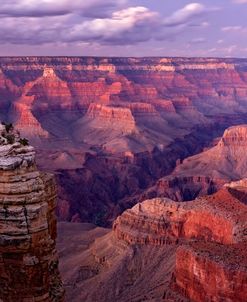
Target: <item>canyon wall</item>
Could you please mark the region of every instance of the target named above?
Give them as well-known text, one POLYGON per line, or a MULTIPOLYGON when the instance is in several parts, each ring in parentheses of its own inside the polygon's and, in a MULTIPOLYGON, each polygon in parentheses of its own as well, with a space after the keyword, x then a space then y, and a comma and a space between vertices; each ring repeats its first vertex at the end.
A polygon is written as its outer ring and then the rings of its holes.
POLYGON ((195 243, 188 246, 179 247, 176 253, 176 267, 174 277, 175 282, 172 286, 173 288, 192 301, 204 302, 217 301, 239 301, 243 302, 246 300, 247 292, 247 287, 246 244, 240 244, 233 246, 222 246, 214 244, 209 244, 195 243))
POLYGON ((247 294, 247 269, 246 262, 247 226, 246 222, 247 210, 246 206, 247 194, 244 180, 226 186, 213 195, 204 197, 185 203, 180 203, 164 198, 151 199, 138 204, 118 217, 113 226, 114 237, 118 240, 123 241, 132 247, 137 245, 162 247, 166 250, 167 245, 176 246, 176 258, 174 268, 170 281, 170 285, 165 290, 163 298, 167 301, 183 301, 183 297, 189 301, 201 302, 212 301, 238 301, 245 302, 247 294))
MULTIPOLYGON (((246 108, 247 90, 247 59, 181 58, 128 58, 54 57, 18 57, 14 58, 2 57, 0 61, 0 93, 1 109, 0 116, 2 120, 14 122, 24 136, 30 139, 38 150, 37 159, 39 167, 56 173, 59 186, 59 194, 58 213, 61 219, 84 221, 98 221, 102 224, 110 223, 118 213, 129 207, 131 200, 138 199, 135 195, 150 187, 160 178, 170 173, 179 161, 202 150, 213 139, 222 134, 226 127, 247 122, 246 108), (100 203, 91 179, 97 180, 97 186, 105 188, 100 203), (123 164, 127 160, 129 165, 126 177, 122 177, 123 164), (101 172, 106 169, 109 176, 105 178, 95 172, 96 165, 101 172), (94 204, 100 214, 101 218, 96 217, 89 201, 94 204), (133 187, 129 181, 132 175, 138 179, 133 187), (84 186, 93 187, 90 191, 84 190, 84 186), (112 162, 117 163, 117 168, 112 168, 112 162), (112 182, 112 178, 116 179, 113 190, 112 182), (111 211, 110 217, 104 214, 111 211), (74 180, 69 182, 68 176, 74 180)), ((202 192, 213 192, 217 184, 209 188, 203 184, 202 192)), ((182 194, 178 198, 193 199, 197 194, 182 194)))
POLYGON ((247 213, 246 206, 240 203, 227 188, 224 188, 211 196, 202 197, 194 201, 183 203, 175 202, 166 198, 158 198, 145 201, 136 205, 131 209, 127 210, 120 216, 116 220, 113 225, 114 232, 118 239, 122 239, 130 243, 136 243, 160 245, 172 243, 178 243, 181 241, 193 239, 220 243, 223 244, 234 244, 247 237, 244 232, 246 225, 244 218, 247 213))
POLYGON ((167 197, 177 201, 185 201, 192 200, 199 196, 203 196, 214 193, 224 185, 230 181, 236 181, 247 176, 246 154, 247 140, 247 125, 245 124, 230 127, 225 130, 222 137, 218 138, 218 142, 215 146, 208 148, 202 152, 187 158, 182 161, 178 161, 176 167, 171 174, 160 179, 151 187, 141 195, 140 200, 144 200, 148 198, 159 197, 167 197))
POLYGON ((157 198, 144 201, 127 210, 117 218, 113 225, 112 230, 96 227, 90 224, 66 223, 60 223, 59 228, 60 232, 58 245, 61 257, 61 270, 64 280, 68 300, 91 302, 103 302, 116 301, 120 302, 137 301, 198 302, 220 302, 224 301, 235 302, 245 302, 247 293, 247 231, 247 206, 247 180, 243 179, 226 185, 216 193, 209 196, 200 197, 193 201, 186 202, 176 202, 166 198, 157 198))
POLYGON ((63 301, 64 292, 58 268, 58 257, 55 246, 57 233, 56 232, 56 219, 55 215, 56 199, 56 184, 52 175, 39 172, 36 167, 35 162, 35 153, 34 148, 23 142, 18 133, 12 129, 6 131, 5 126, 1 125, 0 128, 1 135, 0 154, 0 266, 0 300, 5 302, 20 301, 40 301, 45 302, 58 301, 63 301), (11 144, 7 141, 11 137, 11 144))

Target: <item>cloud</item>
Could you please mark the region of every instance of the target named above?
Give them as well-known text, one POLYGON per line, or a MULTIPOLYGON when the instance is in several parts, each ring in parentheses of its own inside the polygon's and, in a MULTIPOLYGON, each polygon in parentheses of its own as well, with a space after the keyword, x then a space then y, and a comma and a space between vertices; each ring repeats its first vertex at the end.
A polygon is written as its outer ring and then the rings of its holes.
POLYGON ((234 0, 231 2, 235 3, 240 4, 246 4, 247 2, 247 0, 234 0))
MULTIPOLYGON (((175 41, 179 35, 201 30, 203 28, 207 28, 210 24, 201 18, 212 10, 199 3, 191 3, 176 11, 165 19, 157 12, 143 6, 137 6, 129 7, 122 4, 127 3, 125 0, 93 0, 89 1, 75 0, 61 0, 57 4, 57 0, 40 0, 39 4, 42 8, 38 9, 37 0, 2 0, 3 4, 0 8, 0 14, 5 14, 4 18, 0 18, 0 43, 5 44, 33 45, 50 44, 69 45, 67 44, 85 45, 86 42, 90 45, 110 45, 114 46, 119 45, 135 45, 141 42, 147 42, 152 40, 159 41, 175 41), (18 7, 22 4, 22 8, 18 7)), ((194 39, 193 43, 203 43, 203 39, 194 39)), ((200 38, 201 33, 196 32, 200 38)))
POLYGON ((218 39, 217 42, 217 44, 221 44, 225 42, 224 41, 223 39, 218 39))
POLYGON ((230 45, 225 47, 219 48, 215 48, 209 49, 209 52, 213 53, 216 52, 214 53, 220 52, 225 54, 225 56, 230 56, 234 55, 234 54, 238 48, 237 45, 230 45))
POLYGON ((87 16, 103 16, 108 15, 111 10, 125 3, 125 0, 92 0, 88 1, 76 0, 38 0, 1 0, 0 15, 8 17, 36 17, 53 16, 66 15, 72 13, 76 13, 87 16))
POLYGON ((54 41, 60 41, 61 37, 62 24, 67 21, 64 16, 57 17, 43 17, 42 22, 40 22, 40 18, 23 18, 25 17, 14 18, 8 17, 4 18, 0 18, 0 41, 3 45, 5 43, 18 44, 27 44, 31 45, 47 43, 54 41))
POLYGON ((97 41, 103 43, 124 44, 135 43, 148 40, 152 37, 153 32, 153 28, 159 25, 157 22, 157 18, 159 18, 158 13, 151 11, 145 7, 131 7, 118 11, 114 12, 110 18, 99 19, 89 20, 76 25, 68 32, 69 40, 72 41, 76 41, 80 40, 87 41, 97 41))
POLYGON ((210 23, 206 21, 205 21, 201 23, 200 26, 205 28, 210 26, 210 23))
POLYGON ((221 31, 226 32, 232 32, 236 34, 237 33, 247 33, 247 27, 242 26, 238 25, 236 26, 226 26, 221 28, 221 31))
POLYGON ((160 24, 157 20, 159 17, 158 13, 151 11, 145 7, 131 7, 124 9, 112 12, 111 17, 105 18, 86 19, 80 16, 75 17, 70 15, 54 16, 47 16, 42 18, 32 17, 17 17, 19 18, 6 17, 0 19, 0 43, 25 44, 37 44, 52 43, 56 41, 60 43, 81 42, 85 42, 120 45, 125 44, 135 44, 142 41, 146 41, 152 39, 154 32, 157 31, 160 24))
POLYGON ((175 26, 183 24, 188 22, 197 17, 202 15, 207 11, 205 6, 203 4, 197 3, 192 3, 188 4, 184 7, 183 8, 176 11, 169 17, 164 20, 164 25, 169 26, 175 26))
POLYGON ((200 37, 192 39, 190 43, 193 44, 201 44, 206 42, 206 39, 202 37, 200 37))

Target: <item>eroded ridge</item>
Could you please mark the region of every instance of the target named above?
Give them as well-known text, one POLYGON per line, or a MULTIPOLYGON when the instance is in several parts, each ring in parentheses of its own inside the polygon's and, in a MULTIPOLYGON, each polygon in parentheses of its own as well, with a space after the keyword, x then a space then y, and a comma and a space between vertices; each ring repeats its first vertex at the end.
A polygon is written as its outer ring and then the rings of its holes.
POLYGON ((55 246, 56 234, 56 220, 54 212, 56 201, 56 186, 52 175, 42 173, 37 170, 35 163, 35 153, 34 148, 28 145, 28 141, 20 138, 19 133, 15 131, 11 125, 0 125, 1 140, 0 149, 0 297, 4 302, 21 301, 37 301, 41 302, 62 301, 64 293, 58 269, 58 258, 55 246))
POLYGON ((158 198, 145 201, 124 212, 115 222, 113 228, 115 236, 118 240, 123 240, 129 244, 153 245, 158 246, 170 244, 177 245, 175 265, 169 288, 165 290, 164 301, 177 301, 178 297, 198 302, 209 301, 246 301, 247 293, 247 255, 246 251, 247 245, 247 208, 245 204, 247 199, 245 180, 229 184, 213 195, 204 197, 185 203, 178 203, 166 198, 158 198))

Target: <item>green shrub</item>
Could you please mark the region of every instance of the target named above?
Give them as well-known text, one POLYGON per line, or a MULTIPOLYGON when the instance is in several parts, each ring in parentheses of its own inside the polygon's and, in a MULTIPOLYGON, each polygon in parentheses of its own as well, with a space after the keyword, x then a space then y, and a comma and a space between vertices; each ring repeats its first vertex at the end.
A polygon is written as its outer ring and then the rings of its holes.
POLYGON ((2 122, 2 125, 4 125, 7 133, 8 133, 12 130, 14 129, 13 124, 12 123, 8 123, 2 122))
POLYGON ((15 136, 13 134, 10 134, 6 135, 6 137, 8 144, 14 144, 15 140, 15 136))
POLYGON ((29 143, 28 139, 24 138, 20 138, 19 142, 24 146, 28 146, 29 144, 29 143))

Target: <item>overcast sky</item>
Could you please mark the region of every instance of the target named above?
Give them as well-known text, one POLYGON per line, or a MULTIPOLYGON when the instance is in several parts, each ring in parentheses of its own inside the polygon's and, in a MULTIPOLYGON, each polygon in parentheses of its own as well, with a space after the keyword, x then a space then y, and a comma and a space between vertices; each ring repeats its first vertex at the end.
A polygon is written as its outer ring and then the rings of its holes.
POLYGON ((105 56, 192 56, 247 57, 247 0, 207 0, 195 2, 182 0, 73 0, 0 0, 0 55, 77 55, 82 56, 86 55, 105 56))

